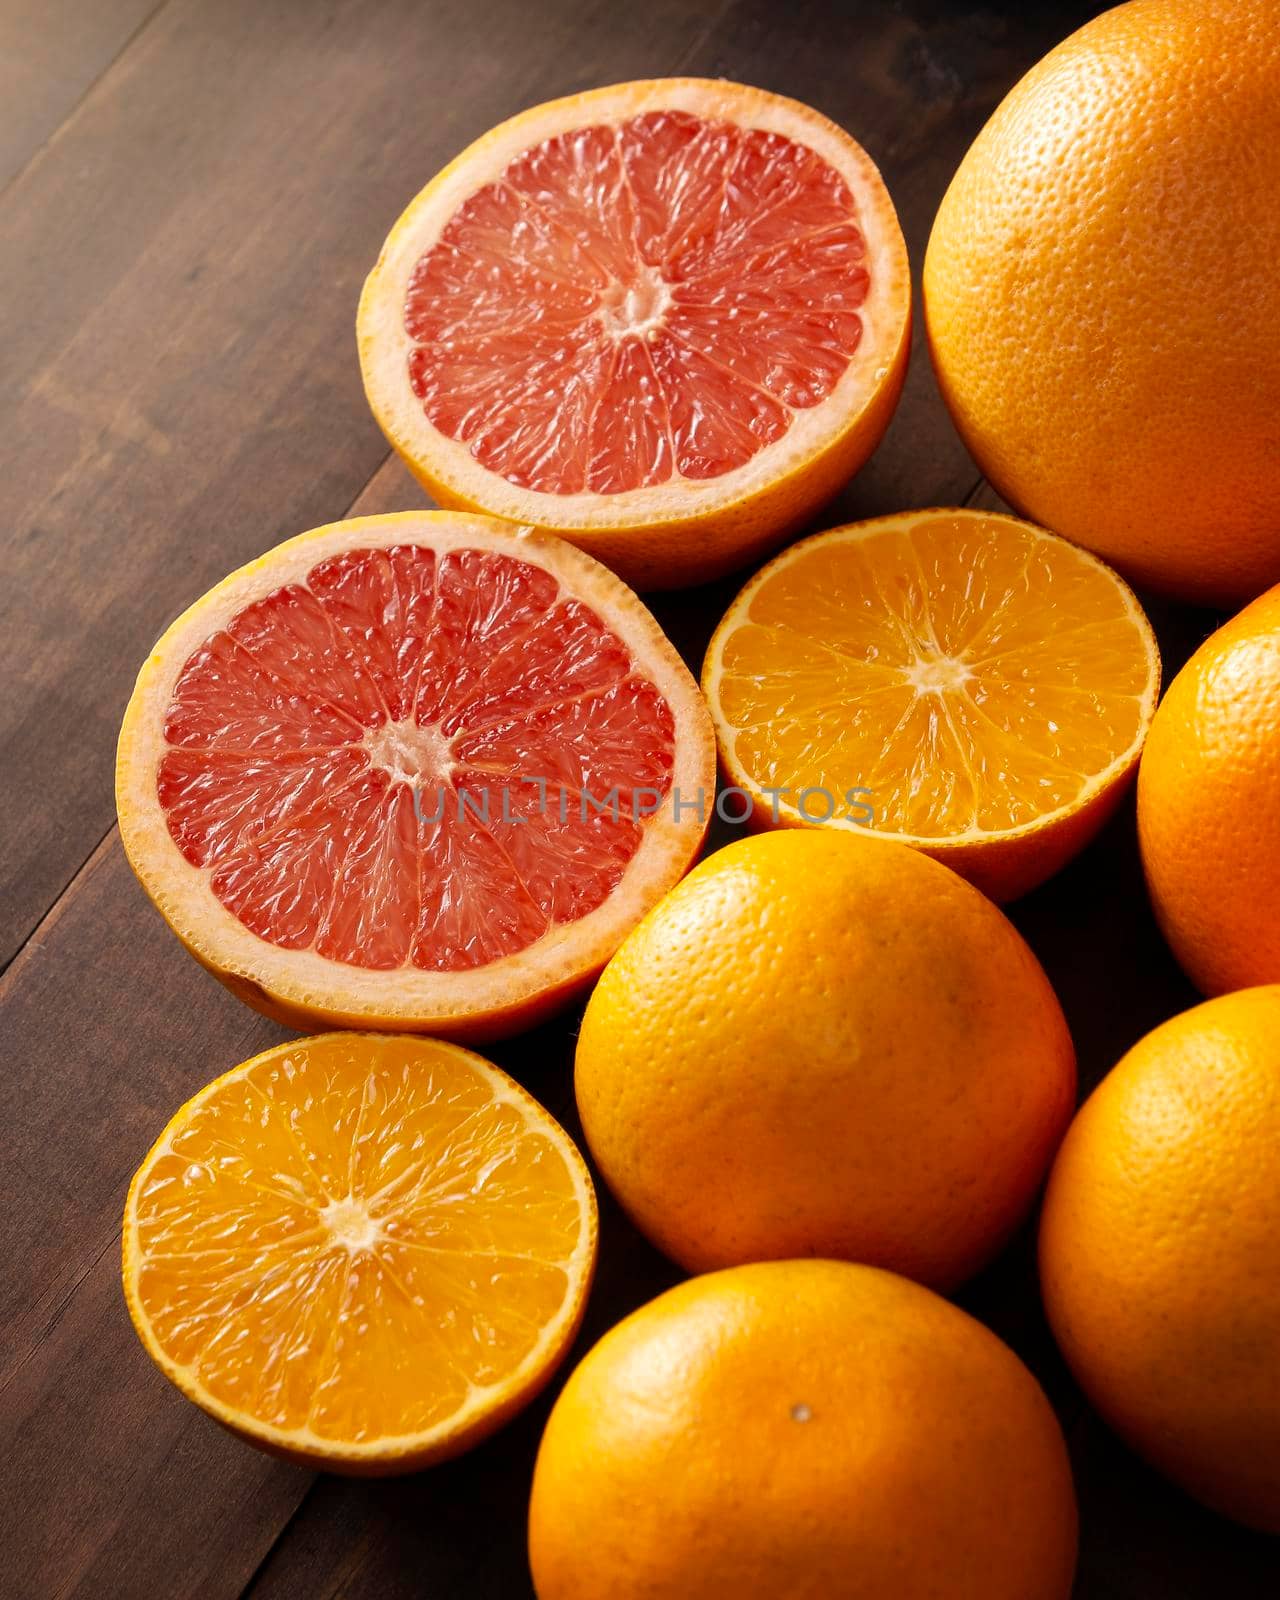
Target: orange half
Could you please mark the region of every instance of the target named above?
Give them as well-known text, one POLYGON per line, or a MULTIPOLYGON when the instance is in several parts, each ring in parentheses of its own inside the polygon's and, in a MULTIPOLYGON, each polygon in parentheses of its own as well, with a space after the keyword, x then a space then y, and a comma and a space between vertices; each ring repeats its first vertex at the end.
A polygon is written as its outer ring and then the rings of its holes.
POLYGON ((198 1406, 255 1445, 328 1470, 373 1474, 411 1470, 470 1447, 527 1402, 545 1382, 569 1346, 580 1321, 594 1266, 598 1216, 588 1172, 573 1142, 527 1093, 490 1063, 454 1044, 396 1036, 328 1034, 276 1047, 232 1070, 195 1095, 174 1117, 133 1177, 124 1215, 123 1272, 126 1299, 137 1333, 157 1366, 198 1406))
POLYGON ((790 548, 757 574, 733 602, 712 640, 702 674, 726 773, 746 793, 760 823, 857 827, 924 849, 999 900, 1014 898, 1047 878, 1084 846, 1114 809, 1135 768, 1158 698, 1160 667, 1155 637, 1137 599, 1122 580, 1090 553, 1016 518, 975 510, 932 510, 894 515, 821 533, 790 548))

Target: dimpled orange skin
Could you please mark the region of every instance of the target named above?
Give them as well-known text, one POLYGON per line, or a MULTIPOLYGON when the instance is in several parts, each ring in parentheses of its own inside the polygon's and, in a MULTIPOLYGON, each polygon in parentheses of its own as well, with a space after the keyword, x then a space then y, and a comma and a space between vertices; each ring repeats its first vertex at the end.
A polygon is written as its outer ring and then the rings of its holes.
POLYGON ((1280 980, 1280 682, 1280 589, 1278 585, 1215 633, 1196 652, 1173 681, 1154 718, 1140 768, 1138 787, 1139 844, 1156 917, 1175 955, 1196 986, 1209 995, 1280 980))
POLYGON ((576 1054, 576 1092, 587 1142, 606 1181, 643 1233, 687 1270, 700 1271, 763 1259, 818 1256, 864 1261, 942 1288, 963 1281, 994 1255, 1029 1207, 1072 1111, 1075 1092, 1074 1051, 1059 1004, 1034 955, 997 907, 950 870, 905 845, 818 829, 768 833, 737 841, 702 863, 638 925, 609 964, 586 1008, 576 1054))
POLYGON ((538 1600, 923 1600, 1067 1600, 1076 1560, 1076 1514, 1070 1470, 1055 1416, 1029 1371, 987 1329, 939 1297, 890 1273, 842 1263, 812 1261, 753 1264, 686 1282, 644 1307, 606 1335, 572 1374, 550 1417, 536 1464, 530 1512, 530 1556, 538 1600))
POLYGON ((926 323, 937 375, 957 427, 982 470, 1006 500, 1033 520, 1096 551, 1141 587, 1223 605, 1250 599, 1280 579, 1280 206, 1280 12, 1274 0, 1131 0, 1088 23, 1046 56, 1006 97, 961 163, 936 217, 922 274, 926 323))
POLYGON ((1067 1136, 1050 1178, 1042 1219, 1040 1253, 1043 1297, 1056 1337, 1080 1384, 1104 1419, 1153 1465, 1217 1511, 1262 1530, 1280 1533, 1280 984, 1212 999, 1160 1025, 1126 1055, 1085 1104, 1067 1136))

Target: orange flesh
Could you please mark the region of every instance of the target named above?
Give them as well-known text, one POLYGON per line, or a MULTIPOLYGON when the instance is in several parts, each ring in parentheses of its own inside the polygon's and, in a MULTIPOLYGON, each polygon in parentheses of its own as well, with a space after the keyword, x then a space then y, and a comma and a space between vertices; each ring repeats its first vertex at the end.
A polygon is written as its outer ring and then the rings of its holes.
POLYGON ((171 835, 188 863, 209 872, 211 892, 251 931, 273 944, 367 969, 467 970, 510 955, 600 906, 619 882, 673 776, 674 720, 669 705, 602 619, 541 568, 485 549, 447 552, 406 545, 339 554, 241 611, 184 664, 167 710, 157 787, 171 835))
POLYGON ((477 1389, 500 1385, 525 1362, 577 1283, 571 1270, 589 1223, 564 1155, 515 1098, 505 1100, 479 1065, 431 1043, 333 1035, 277 1050, 222 1080, 178 1124, 139 1180, 136 1197, 137 1297, 158 1348, 217 1402, 268 1426, 354 1444, 431 1430, 450 1420, 477 1389))
POLYGON ((813 151, 780 135, 669 110, 559 135, 529 150, 460 207, 413 273, 404 310, 411 383, 432 426, 468 447, 478 462, 517 486, 553 494, 610 494, 684 479, 709 480, 741 466, 787 432, 796 414, 830 395, 859 345, 870 274, 854 196, 842 178, 813 151))
MULTIPOLYGON (((1008 520, 938 516, 853 539, 821 539, 767 576, 725 641, 718 695, 722 716, 733 726, 735 760, 758 785, 803 790, 825 791, 847 813, 847 790, 870 788, 875 829, 931 840, 1014 829, 1076 801, 1090 780, 1134 747, 1153 708, 1156 661, 1137 608, 1115 576, 1062 541, 1044 538, 1008 520)), ((827 799, 812 795, 806 807, 819 821, 827 799)))

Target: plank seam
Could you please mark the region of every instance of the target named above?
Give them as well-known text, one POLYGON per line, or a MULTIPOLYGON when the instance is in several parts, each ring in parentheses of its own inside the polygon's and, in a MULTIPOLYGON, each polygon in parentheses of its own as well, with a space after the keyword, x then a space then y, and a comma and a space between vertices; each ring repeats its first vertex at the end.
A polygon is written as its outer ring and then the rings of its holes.
POLYGON ((0 188, 0 202, 20 182, 75 118, 89 99, 168 4, 170 0, 159 1, 128 35, 101 69, 87 84, 55 128, 46 136, 21 165, 0 188))
POLYGON ((961 502, 962 507, 970 507, 974 501, 984 488, 988 487, 988 482, 985 476, 980 476, 971 489, 966 493, 961 502))
POLYGON ((33 1339, 24 1355, 12 1366, 0 1385, 0 1398, 4 1395, 29 1362, 43 1346, 58 1325, 78 1291, 113 1245, 119 1250, 122 1230, 117 1226, 52 1309, 44 1323, 39 1335, 33 1339))
POLYGON ((239 1600, 250 1600, 265 1570, 285 1537, 315 1492, 321 1476, 317 1471, 299 1497, 291 1513, 281 1524, 252 1571, 240 1592, 239 1600))
POLYGON ((31 954, 37 953, 41 947, 42 938, 61 913, 66 899, 77 883, 92 867, 119 826, 114 818, 109 827, 85 856, 49 906, 16 947, 12 953, 0 966, 0 1004, 2 1004, 20 967, 31 954))

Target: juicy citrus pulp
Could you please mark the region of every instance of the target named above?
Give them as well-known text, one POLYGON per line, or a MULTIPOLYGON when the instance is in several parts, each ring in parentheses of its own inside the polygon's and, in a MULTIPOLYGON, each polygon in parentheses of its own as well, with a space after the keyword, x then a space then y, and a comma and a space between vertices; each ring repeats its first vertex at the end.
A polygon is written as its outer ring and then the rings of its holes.
POLYGON ((238 1067, 201 1091, 174 1117, 135 1175, 124 1213, 124 1280, 131 1316, 151 1357, 191 1400, 252 1441, 338 1470, 403 1470, 460 1449, 488 1431, 539 1388, 569 1344, 580 1318, 594 1263, 597 1212, 586 1168, 569 1138, 517 1084, 473 1053, 435 1040, 333 1033, 279 1046, 238 1067))
POLYGON ((432 1001, 481 994, 487 972, 552 982, 582 929, 585 965, 607 958, 624 904, 652 899, 689 864, 701 834, 696 812, 673 815, 672 787, 710 785, 710 742, 694 685, 644 609, 616 580, 567 547, 474 518, 439 513, 340 524, 288 544, 220 585, 172 628, 140 678, 121 739, 121 821, 131 860, 180 933, 217 967, 229 962, 272 995, 290 974, 307 987, 306 1004, 366 998, 371 1020, 432 1020, 432 1001))
POLYGON ((184 663, 166 712, 158 788, 171 833, 189 863, 210 870, 214 896, 259 937, 361 967, 470 968, 527 947, 555 924, 573 921, 596 908, 616 886, 639 843, 642 825, 630 802, 639 788, 666 799, 674 757, 674 718, 652 681, 637 675, 625 646, 589 607, 564 594, 554 574, 502 552, 463 548, 437 555, 428 545, 346 550, 235 614, 184 663), (599 806, 617 788, 618 814, 599 806))
POLYGON ((858 347, 870 273, 854 195, 838 173, 811 150, 779 134, 678 111, 655 111, 556 135, 532 147, 463 203, 413 269, 405 302, 409 379, 432 424, 509 482, 550 494, 616 493, 682 478, 708 480, 740 466, 787 431, 796 414, 828 397, 858 347), (534 303, 536 316, 516 314, 534 303))
POLYGON ((1095 558, 1064 541, 1010 517, 975 511, 936 510, 900 514, 821 533, 787 550, 750 582, 726 613, 709 650, 702 676, 730 780, 751 794, 764 821, 862 826, 929 850, 999 898, 1019 894, 1058 868, 1101 824, 1137 760, 1158 694, 1159 660, 1150 626, 1129 588, 1095 558))
MULTIPOLYGON (((904 342, 908 294, 900 235, 877 173, 854 142, 806 107, 736 85, 673 80, 619 86, 528 111, 472 146, 413 203, 394 231, 366 289, 360 320, 361 350, 371 402, 393 441, 436 495, 565 531, 683 517, 725 488, 731 500, 787 471, 794 446, 806 458, 828 446, 890 376, 904 342)), ((707 554, 691 548, 671 558, 693 564, 707 554)))

